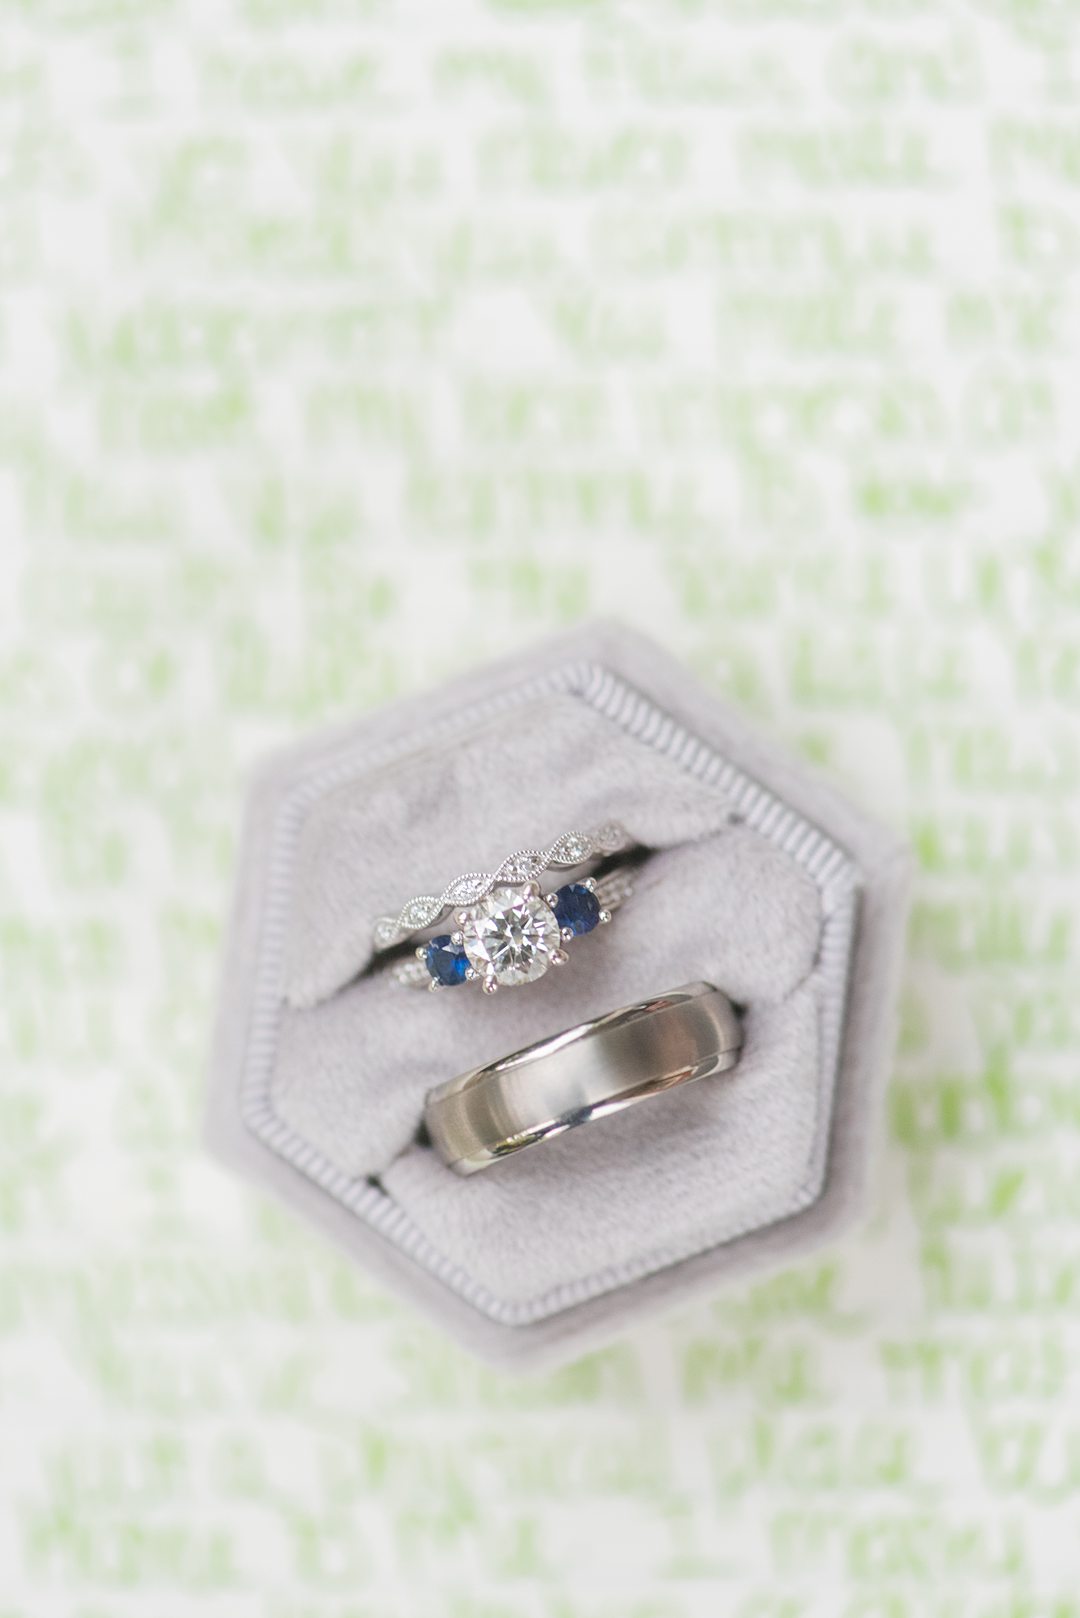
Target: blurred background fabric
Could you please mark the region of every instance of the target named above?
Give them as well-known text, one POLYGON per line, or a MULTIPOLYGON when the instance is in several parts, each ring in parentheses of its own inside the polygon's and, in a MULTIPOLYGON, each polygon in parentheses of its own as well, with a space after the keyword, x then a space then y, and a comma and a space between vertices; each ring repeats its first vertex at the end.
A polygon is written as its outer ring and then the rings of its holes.
POLYGON ((0 7, 0 983, 0 1615, 9 1618, 1073 1618, 1080 1614, 1080 112, 1077 4, 951 5, 925 0, 446 0, 438 6, 365 0, 10 0, 0 7), (870 1223, 832 1253, 682 1312, 557 1375, 518 1383, 477 1367, 291 1219, 224 1175, 200 1151, 202 1080, 246 773, 267 747, 592 614, 640 626, 914 843, 919 862, 901 1040, 870 1223))

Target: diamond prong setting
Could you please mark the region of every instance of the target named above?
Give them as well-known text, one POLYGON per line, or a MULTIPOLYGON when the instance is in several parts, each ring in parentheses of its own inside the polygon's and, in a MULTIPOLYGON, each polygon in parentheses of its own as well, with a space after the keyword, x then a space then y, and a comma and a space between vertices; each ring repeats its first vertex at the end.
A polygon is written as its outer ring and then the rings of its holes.
POLYGON ((631 887, 624 873, 610 873, 602 879, 589 878, 571 882, 545 894, 532 876, 501 884, 470 905, 456 911, 454 931, 435 936, 414 950, 417 963, 398 970, 399 980, 438 990, 465 982, 478 983, 485 994, 537 980, 552 967, 563 967, 570 959, 569 948, 577 937, 611 921, 613 910, 627 898, 631 887))

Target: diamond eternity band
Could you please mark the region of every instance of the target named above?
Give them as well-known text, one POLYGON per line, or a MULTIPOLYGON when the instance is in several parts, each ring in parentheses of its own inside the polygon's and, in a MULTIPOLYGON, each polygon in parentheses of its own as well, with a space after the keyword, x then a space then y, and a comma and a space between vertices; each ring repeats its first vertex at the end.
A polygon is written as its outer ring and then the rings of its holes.
POLYGON ((456 878, 439 895, 423 894, 410 899, 395 916, 382 916, 374 923, 373 946, 376 953, 394 947, 412 934, 437 924, 452 911, 476 905, 498 887, 520 886, 533 882, 549 868, 569 868, 622 851, 629 846, 630 840, 624 829, 616 822, 607 822, 590 832, 568 831, 545 849, 523 849, 508 856, 493 873, 470 872, 456 878))

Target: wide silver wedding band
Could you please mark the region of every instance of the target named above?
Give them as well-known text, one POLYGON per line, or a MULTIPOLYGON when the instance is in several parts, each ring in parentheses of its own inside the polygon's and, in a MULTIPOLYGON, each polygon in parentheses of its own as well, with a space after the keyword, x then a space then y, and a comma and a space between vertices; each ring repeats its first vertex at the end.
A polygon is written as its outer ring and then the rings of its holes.
POLYGON ((434 1149, 449 1167, 465 1176, 531 1145, 684 1084, 728 1070, 737 1063, 742 1042, 740 1019, 728 998, 715 986, 699 981, 606 1013, 489 1064, 473 1069, 429 1092, 424 1119, 434 1149))

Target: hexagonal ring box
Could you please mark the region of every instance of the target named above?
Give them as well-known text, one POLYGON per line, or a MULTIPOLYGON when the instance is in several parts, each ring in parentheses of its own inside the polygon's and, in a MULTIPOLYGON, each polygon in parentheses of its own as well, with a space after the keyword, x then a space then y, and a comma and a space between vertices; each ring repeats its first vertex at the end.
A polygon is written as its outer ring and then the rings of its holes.
POLYGON ((216 1155, 327 1231, 360 1264, 484 1358, 506 1366, 545 1366, 597 1347, 647 1314, 763 1268, 780 1266, 832 1235, 860 1209, 893 1032, 909 873, 907 850, 800 762, 772 746, 649 641, 619 626, 592 625, 293 747, 264 766, 250 792, 210 1075, 207 1140, 216 1155), (425 1094, 444 1080, 621 1005, 700 979, 718 984, 743 1011, 744 1052, 733 1072, 681 1088, 461 1178, 440 1162, 421 1130, 425 1094), (494 869, 509 852, 615 821, 645 853, 616 924, 574 941, 574 966, 497 994, 408 992, 372 952, 373 925, 415 893, 436 892, 459 872, 494 869))

